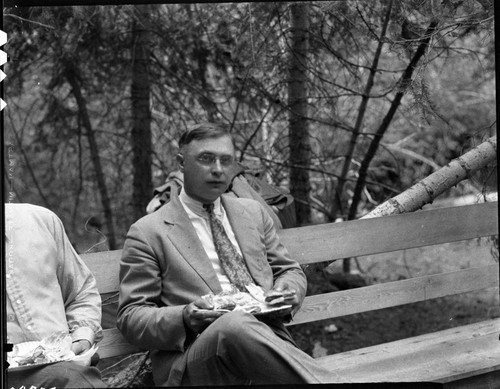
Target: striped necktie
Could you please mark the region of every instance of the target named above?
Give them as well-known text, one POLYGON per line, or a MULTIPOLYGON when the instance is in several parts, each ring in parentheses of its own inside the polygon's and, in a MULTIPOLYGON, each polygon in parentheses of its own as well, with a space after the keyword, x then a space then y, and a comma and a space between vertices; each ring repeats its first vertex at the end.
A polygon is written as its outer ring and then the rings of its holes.
POLYGON ((208 213, 211 230, 215 247, 217 253, 223 269, 231 283, 237 287, 241 291, 246 291, 245 286, 254 282, 243 259, 231 242, 220 220, 215 216, 213 204, 204 204, 203 206, 208 213))

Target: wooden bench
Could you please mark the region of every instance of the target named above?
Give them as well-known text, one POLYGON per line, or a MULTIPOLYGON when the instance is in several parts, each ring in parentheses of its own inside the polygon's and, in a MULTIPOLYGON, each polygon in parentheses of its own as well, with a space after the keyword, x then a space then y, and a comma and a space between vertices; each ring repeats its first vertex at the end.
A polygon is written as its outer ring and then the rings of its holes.
MULTIPOLYGON (((447 388, 500 388, 500 318, 441 331, 318 358, 318 362, 356 382, 436 382, 447 388)), ((495 202, 416 212, 379 218, 309 226, 280 231, 281 238, 293 258, 303 265, 401 250, 498 235, 498 204, 495 202)), ((490 288, 499 288, 499 268, 497 262, 492 264, 445 273, 428 275, 352 289, 307 296, 302 307, 290 325, 294 325, 418 302, 490 288)), ((120 250, 81 255, 96 277, 99 288, 104 297, 117 292, 119 282, 118 278, 120 250)), ((99 345, 99 354, 102 359, 141 351, 136 347, 130 345, 114 327, 104 331, 104 339, 99 345)))

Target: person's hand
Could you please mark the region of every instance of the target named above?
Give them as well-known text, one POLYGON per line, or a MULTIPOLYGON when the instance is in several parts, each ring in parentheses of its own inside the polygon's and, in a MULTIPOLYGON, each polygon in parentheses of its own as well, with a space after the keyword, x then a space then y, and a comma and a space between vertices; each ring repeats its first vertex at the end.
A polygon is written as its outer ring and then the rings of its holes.
POLYGON ((213 322, 219 317, 225 313, 224 311, 215 311, 214 306, 205 299, 201 298, 187 305, 183 310, 183 319, 186 326, 196 333, 200 333, 213 322))
POLYGON ((91 347, 91 343, 87 340, 82 339, 76 341, 72 343, 71 347, 71 351, 76 355, 78 355, 90 349, 91 347))
POLYGON ((274 294, 281 297, 275 300, 270 297, 270 303, 273 304, 273 300, 281 305, 292 305, 292 310, 298 306, 299 306, 300 302, 295 290, 289 288, 289 285, 285 282, 281 282, 278 280, 274 286, 266 295, 271 296, 274 294))

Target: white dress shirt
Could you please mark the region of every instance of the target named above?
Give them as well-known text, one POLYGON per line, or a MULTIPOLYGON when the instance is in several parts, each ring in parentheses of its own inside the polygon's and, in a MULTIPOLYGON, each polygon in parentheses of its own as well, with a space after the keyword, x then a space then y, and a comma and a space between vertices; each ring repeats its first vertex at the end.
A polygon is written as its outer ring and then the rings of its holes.
MULTIPOLYGON (((231 285, 229 280, 221 266, 213 241, 209 220, 208 212, 203 208, 203 204, 187 195, 182 188, 178 198, 186 211, 193 226, 217 275, 223 291, 231 291, 231 285)), ((214 213, 218 219, 222 222, 224 228, 231 242, 241 256, 242 253, 219 197, 215 202, 214 202, 214 213)))

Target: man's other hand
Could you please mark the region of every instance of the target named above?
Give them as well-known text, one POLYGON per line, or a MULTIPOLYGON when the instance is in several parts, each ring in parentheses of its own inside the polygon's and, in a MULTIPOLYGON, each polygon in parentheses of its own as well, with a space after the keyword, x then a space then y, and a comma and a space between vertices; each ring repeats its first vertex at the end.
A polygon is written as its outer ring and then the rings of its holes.
POLYGON ((196 333, 200 333, 213 322, 219 317, 225 313, 220 311, 214 311, 214 306, 205 299, 201 298, 187 305, 186 306, 183 311, 183 319, 186 326, 196 333))
POLYGON ((300 303, 299 299, 295 290, 289 288, 288 284, 285 282, 281 282, 278 280, 271 291, 274 291, 282 295, 283 300, 280 299, 280 304, 287 305, 292 305, 292 310, 297 307, 300 303))

